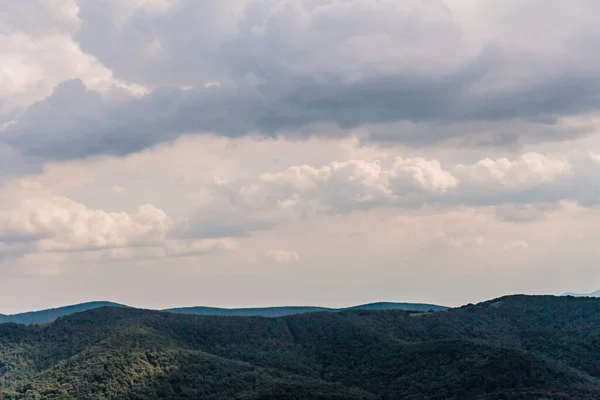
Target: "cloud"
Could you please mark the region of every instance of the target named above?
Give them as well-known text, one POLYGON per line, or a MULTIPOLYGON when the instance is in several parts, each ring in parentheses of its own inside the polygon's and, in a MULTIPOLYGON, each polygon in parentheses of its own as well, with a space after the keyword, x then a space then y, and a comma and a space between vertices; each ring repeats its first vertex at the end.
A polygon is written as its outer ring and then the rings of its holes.
POLYGON ((300 260, 299 256, 296 252, 292 251, 280 250, 269 250, 266 254, 267 257, 277 262, 282 263, 286 263, 297 262, 300 260))
POLYGON ((0 177, 24 175, 41 170, 44 160, 30 156, 25 156, 10 146, 0 142, 0 177))
POLYGON ((39 251, 64 251, 147 245, 152 245, 164 240, 173 223, 165 212, 149 204, 140 206, 134 214, 107 212, 100 210, 91 210, 83 205, 63 197, 52 197, 50 198, 27 198, 15 209, 5 210, 0 213, 0 238, 3 242, 24 241, 36 241, 39 251))
POLYGON ((201 254, 209 253, 216 250, 235 250, 238 244, 230 238, 217 238, 215 239, 205 239, 186 241, 178 241, 172 240, 167 242, 165 254, 167 255, 184 256, 191 256, 201 254))
POLYGON ((589 282, 595 256, 600 198, 599 93, 598 19, 600 3, 589 0, 451 0, 236 0, 226 1, 174 0, 0 0, 0 260, 7 279, 0 280, 0 290, 9 302, 20 289, 46 283, 41 279, 10 280, 11 271, 50 274, 73 272, 54 281, 59 295, 87 286, 118 294, 119 284, 140 276, 136 266, 143 264, 145 284, 135 293, 124 283, 122 290, 134 302, 171 284, 176 290, 163 294, 183 303, 197 301, 198 288, 211 301, 247 302, 264 289, 277 302, 305 302, 303 288, 312 278, 301 267, 268 276, 280 284, 265 284, 264 274, 272 272, 276 262, 305 263, 318 268, 327 287, 337 287, 340 265, 346 266, 350 285, 397 294, 399 287, 417 300, 427 288, 456 302, 513 290, 517 277, 544 276, 524 289, 542 291, 553 278, 557 288, 567 279, 589 282), (215 289, 240 271, 251 279, 229 293, 215 289), (575 260, 580 269, 561 276, 561 268, 575 260), (118 267, 94 268, 109 262, 123 263, 118 267), (292 282, 299 290, 277 291, 292 282), (70 284, 88 279, 92 286, 70 284), (507 257, 519 257, 518 263, 505 262, 507 257), (181 266, 175 273, 164 265, 181 266))
MULTIPOLYGON (((280 173, 264 174, 260 177, 259 183, 270 195, 266 197, 270 199, 276 198, 279 207, 293 206, 296 202, 317 201, 340 211, 355 208, 392 204, 402 198, 409 198, 428 193, 443 193, 458 185, 458 180, 450 173, 442 169, 438 161, 419 158, 405 159, 397 157, 386 164, 378 160, 371 162, 360 160, 352 160, 340 162, 333 162, 318 169, 307 165, 293 166, 280 173)), ((246 190, 251 188, 247 185, 246 190)))
MULTIPOLYGON (((25 154, 60 160, 81 158, 100 154, 123 155, 138 151, 156 144, 169 141, 188 133, 214 133, 230 137, 236 137, 254 134, 270 136, 297 136, 294 130, 320 124, 333 123, 344 129, 370 124, 387 124, 399 121, 453 123, 460 121, 491 121, 507 119, 540 117, 542 111, 536 111, 528 115, 517 115, 528 107, 507 99, 505 115, 491 115, 486 110, 496 113, 503 108, 463 94, 463 83, 455 82, 429 84, 416 76, 402 77, 385 77, 352 83, 344 83, 335 78, 325 83, 317 83, 306 79, 269 82, 258 88, 232 87, 202 87, 189 90, 177 89, 158 89, 140 99, 134 99, 116 104, 105 101, 76 81, 61 84, 50 97, 32 106, 15 124, 5 128, 2 136, 4 141, 25 154)), ((400 131, 385 137, 387 142, 434 144, 454 138, 446 135, 434 136, 431 132, 417 137, 408 132, 400 131)), ((538 128, 531 140, 540 141, 561 139, 561 132, 548 131, 538 128)), ((555 115, 571 115, 572 112, 548 107, 544 112, 553 119, 555 115)), ((499 145, 509 145, 519 141, 519 136, 509 135, 499 140, 499 145)), ((542 93, 538 97, 551 99, 565 94, 557 87, 555 95, 542 93)), ((566 138, 574 135, 571 130, 562 131, 566 138)), ((528 92, 515 94, 516 99, 526 97, 528 92)), ((596 104, 588 109, 580 109, 581 113, 593 110, 596 104)), ((477 144, 480 140, 475 136, 471 142, 477 144)), ((542 122, 552 125, 554 121, 542 122)), ((348 134, 338 130, 337 134, 348 134)), ((575 132, 580 135, 587 132, 575 132)))
MULTIPOLYGON (((74 43, 67 28, 61 25, 60 21, 53 19, 53 15, 60 12, 60 6, 63 2, 36 1, 34 6, 34 1, 25 0, 16 7, 14 2, 8 5, 10 11, 1 12, 5 5, 0 2, 0 15, 11 17, 0 20, 0 56, 3 61, 0 67, 0 125, 16 119, 27 107, 51 94, 54 88, 63 81, 79 77, 92 87, 101 89, 115 82, 111 76, 111 72, 100 64, 94 57, 81 51, 78 45, 74 43), (3 22, 7 22, 9 26, 3 26, 3 22), (23 11, 24 15, 20 15, 19 10, 23 11), (23 6, 26 2, 30 6, 23 6)), ((72 15, 76 22, 76 15, 72 15)))
POLYGON ((147 258, 193 256, 220 250, 231 250, 236 248, 236 242, 228 237, 212 238, 194 237, 178 238, 171 235, 175 223, 164 211, 150 204, 140 205, 134 213, 112 212, 90 209, 82 204, 60 196, 37 196, 33 194, 21 200, 14 207, 5 207, 0 212, 0 258, 8 258, 37 253, 55 253, 82 254, 77 258, 97 261, 147 258))
POLYGON ((537 153, 527 153, 522 155, 516 160, 511 160, 504 158, 494 160, 490 159, 484 159, 474 164, 468 166, 460 164, 454 170, 456 174, 476 184, 493 186, 510 189, 516 189, 538 185, 545 183, 551 182, 558 177, 570 173, 570 164, 565 160, 558 159, 537 153))
MULTIPOLYGON (((561 14, 543 7, 535 10, 548 18, 535 18, 537 30, 552 31, 553 41, 545 40, 537 47, 492 22, 488 28, 479 21, 533 10, 528 3, 501 7, 488 0, 475 10, 466 3, 378 1, 323 2, 258 0, 222 4, 190 0, 129 2, 111 0, 99 1, 80 1, 75 39, 83 51, 102 62, 121 81, 154 89, 144 96, 117 102, 99 96, 76 81, 60 84, 51 96, 31 106, 29 110, 0 134, 0 140, 24 155, 60 160, 83 158, 97 154, 124 155, 191 133, 215 134, 231 137, 250 135, 300 137, 307 135, 349 135, 351 128, 371 126, 374 134, 366 133, 365 140, 425 145, 453 142, 469 145, 513 146, 521 144, 570 139, 590 132, 565 125, 565 119, 598 112, 600 88, 594 53, 583 50, 590 45, 590 27, 560 20, 561 14), (341 128, 329 133, 315 127, 332 125, 341 128), (529 128, 525 131, 508 129, 507 125, 529 128)), ((553 2, 561 11, 582 18, 600 11, 594 2, 579 0, 576 6, 553 2)), ((526 20, 518 19, 514 31, 531 32, 526 20)))
POLYGON ((270 216, 264 215, 257 215, 250 210, 239 208, 225 202, 219 203, 215 202, 215 204, 208 204, 198 207, 197 211, 187 215, 185 219, 177 224, 172 234, 174 237, 183 238, 218 238, 247 237, 253 232, 269 230, 273 228, 276 224, 276 220, 270 216))
POLYGON ((502 204, 504 205, 494 206, 494 215, 500 220, 509 222, 520 223, 524 223, 536 221, 541 221, 545 219, 545 213, 550 210, 556 209, 558 207, 551 205, 546 205, 542 204, 540 205, 524 204, 502 204))
MULTIPOLYGON (((519 206, 532 203, 554 203, 567 199, 577 200, 585 195, 585 182, 580 182, 579 192, 572 191, 573 171, 569 161, 563 157, 556 157, 535 153, 526 153, 516 158, 484 159, 468 165, 461 164, 445 167, 437 160, 418 157, 408 158, 387 156, 370 161, 360 160, 335 161, 320 167, 305 165, 291 166, 280 172, 265 173, 254 179, 218 185, 217 195, 229 202, 252 212, 259 210, 271 210, 302 209, 313 206, 331 213, 343 213, 361 209, 393 207, 408 208, 417 208, 427 205, 446 207, 467 205, 472 206, 498 205, 497 216, 507 219, 533 219, 534 210, 528 210, 529 218, 524 216, 525 208, 506 208, 513 204, 519 206)), ((577 168, 577 176, 584 176, 585 171, 577 168)), ((551 207, 540 205, 540 209, 551 207)))
POLYGON ((503 248, 506 250, 525 250, 529 248, 529 245, 524 241, 516 241, 509 243, 503 248))
POLYGON ((30 34, 36 36, 42 36, 55 33, 73 33, 79 26, 79 20, 77 16, 78 7, 76 0, 62 0, 58 2, 53 2, 45 0, 24 0, 17 3, 6 0, 0 1, 0 14, 5 15, 10 15, 10 18, 2 18, 0 21, 0 26, 4 32, 9 31, 13 31, 30 34))

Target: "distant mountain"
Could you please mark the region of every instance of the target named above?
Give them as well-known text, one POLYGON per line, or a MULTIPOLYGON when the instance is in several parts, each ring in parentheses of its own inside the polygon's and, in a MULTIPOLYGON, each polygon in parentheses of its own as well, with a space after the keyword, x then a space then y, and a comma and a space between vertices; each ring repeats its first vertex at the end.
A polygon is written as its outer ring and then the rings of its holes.
POLYGON ((443 311, 448 309, 448 307, 430 304, 412 303, 403 303, 379 302, 343 308, 331 308, 312 306, 290 306, 274 307, 252 308, 236 308, 232 309, 208 307, 190 307, 166 309, 162 311, 182 314, 203 315, 226 316, 249 316, 278 317, 313 312, 339 312, 349 310, 397 310, 421 312, 434 311, 443 311))
MULTIPOLYGON (((232 309, 209 307, 189 307, 166 309, 161 311, 180 314, 223 316, 249 316, 278 317, 313 312, 339 312, 347 310, 376 310, 391 309, 420 312, 433 311, 442 311, 448 309, 447 307, 429 304, 409 303, 390 303, 382 302, 361 305, 345 308, 331 308, 311 306, 290 306, 255 308, 236 308, 232 309)), ((51 322, 60 317, 102 307, 132 307, 116 303, 105 301, 96 301, 50 309, 10 315, 0 315, 0 323, 38 324, 51 322)))
POLYGON ((44 310, 8 315, 4 315, 0 314, 0 323, 38 324, 50 322, 55 320, 60 317, 76 313, 109 306, 118 307, 127 307, 127 306, 116 303, 105 301, 98 301, 94 302, 89 302, 44 310))
POLYGON ((565 293, 564 296, 584 297, 600 297, 600 290, 598 290, 593 292, 585 294, 577 293, 565 293))
POLYGON ((231 309, 225 308, 207 307, 200 306, 196 307, 187 307, 167 309, 162 311, 173 313, 194 315, 217 316, 249 316, 278 317, 299 314, 310 312, 331 311, 329 308, 308 306, 290 306, 274 307, 252 308, 235 308, 231 309))
POLYGON ((109 400, 169 399, 322 400, 470 399, 477 400, 600 400, 600 299, 553 296, 519 296, 504 297, 474 305, 469 305, 442 312, 422 313, 398 310, 355 310, 298 314, 279 318, 202 316, 118 307, 103 307, 59 318, 47 326, 0 324, 0 399, 109 400))
POLYGON ((391 302, 377 302, 375 303, 370 303, 346 308, 334 309, 334 311, 357 310, 393 310, 416 311, 422 312, 435 311, 443 311, 448 310, 449 307, 437 305, 420 303, 407 303, 399 302, 401 303, 391 302))

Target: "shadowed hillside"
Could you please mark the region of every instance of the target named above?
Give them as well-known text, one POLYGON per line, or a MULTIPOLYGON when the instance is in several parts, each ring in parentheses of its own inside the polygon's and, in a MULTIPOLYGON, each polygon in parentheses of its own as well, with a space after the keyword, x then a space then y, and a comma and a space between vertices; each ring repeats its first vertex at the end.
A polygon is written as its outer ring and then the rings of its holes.
POLYGON ((353 310, 336 313, 318 312, 275 318, 178 315, 173 313, 113 307, 100 308, 59 318, 56 322, 43 326, 0 324, 0 394, 6 399, 313 399, 600 399, 600 299, 542 296, 511 296, 437 313, 419 313, 394 310, 353 310))

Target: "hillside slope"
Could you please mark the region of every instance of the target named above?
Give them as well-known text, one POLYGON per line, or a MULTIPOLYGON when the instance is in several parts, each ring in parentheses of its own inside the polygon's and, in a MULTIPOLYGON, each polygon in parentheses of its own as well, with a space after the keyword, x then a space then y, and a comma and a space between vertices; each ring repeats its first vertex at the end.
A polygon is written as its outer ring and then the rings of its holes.
POLYGON ((280 399, 600 399, 600 354, 597 350, 600 340, 600 299, 541 296, 512 296, 437 313, 418 313, 393 310, 372 311, 359 310, 302 314, 278 318, 199 316, 112 307, 100 308, 64 317, 47 326, 0 325, 0 398, 12 399, 280 399))

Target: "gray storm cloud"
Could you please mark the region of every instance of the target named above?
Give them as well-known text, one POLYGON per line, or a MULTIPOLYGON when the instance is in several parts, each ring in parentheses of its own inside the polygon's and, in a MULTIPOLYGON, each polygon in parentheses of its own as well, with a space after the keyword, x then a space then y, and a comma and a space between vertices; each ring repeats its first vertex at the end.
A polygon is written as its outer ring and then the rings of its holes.
MULTIPOLYGON (((524 142, 564 140, 587 134, 586 130, 560 126, 561 118, 593 113, 599 108, 600 83, 595 56, 584 49, 595 41, 588 28, 543 7, 538 12, 548 14, 548 19, 535 19, 529 27, 522 18, 515 18, 515 31, 546 30, 559 26, 551 43, 527 36, 515 43, 510 30, 481 32, 466 29, 465 20, 457 17, 462 2, 268 1, 262 0, 227 3, 189 0, 139 2, 137 7, 125 1, 79 1, 79 27, 73 36, 83 51, 97 58, 121 80, 150 88, 149 94, 115 102, 102 97, 77 80, 62 82, 49 97, 30 106, 16 121, 2 130, 0 140, 23 156, 66 161, 94 155, 126 155, 186 134, 212 134, 234 137, 249 135, 299 137, 310 135, 346 135, 348 129, 367 125, 374 128, 364 139, 422 146, 457 141, 464 145, 510 146, 524 142), (505 130, 504 124, 526 126, 524 131, 505 130), (396 129, 400 122, 411 122, 417 129, 396 129), (316 129, 324 125, 337 125, 337 130, 316 129)), ((495 10, 500 18, 532 10, 524 1, 520 7, 501 7, 486 1, 479 7, 482 19, 495 10)), ((576 11, 593 13, 599 6, 594 2, 576 1, 576 11)), ((575 7, 558 2, 557 7, 575 7)))

